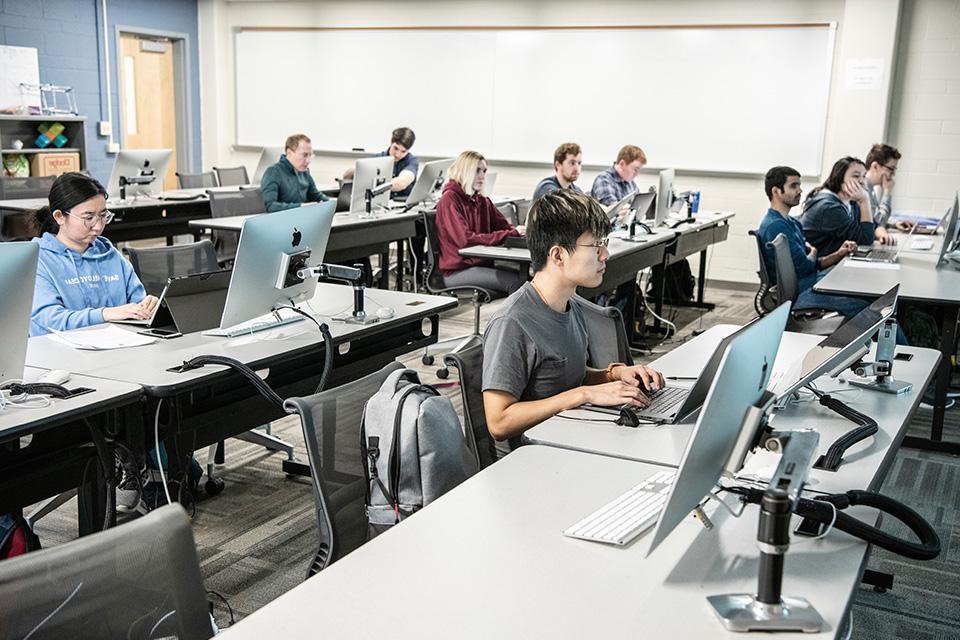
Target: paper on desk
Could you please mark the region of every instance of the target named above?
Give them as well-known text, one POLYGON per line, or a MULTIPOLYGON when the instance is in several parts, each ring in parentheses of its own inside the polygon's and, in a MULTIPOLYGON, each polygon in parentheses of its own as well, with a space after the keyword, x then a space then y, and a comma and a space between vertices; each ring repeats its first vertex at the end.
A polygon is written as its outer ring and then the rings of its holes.
POLYGON ((48 337, 52 340, 77 349, 88 350, 107 350, 141 346, 154 343, 156 339, 125 330, 109 323, 95 328, 82 331, 59 332, 54 330, 48 337))
POLYGON ((848 259, 843 262, 843 266, 848 267, 867 269, 886 270, 900 270, 900 265, 896 263, 875 262, 862 260, 854 260, 848 259))

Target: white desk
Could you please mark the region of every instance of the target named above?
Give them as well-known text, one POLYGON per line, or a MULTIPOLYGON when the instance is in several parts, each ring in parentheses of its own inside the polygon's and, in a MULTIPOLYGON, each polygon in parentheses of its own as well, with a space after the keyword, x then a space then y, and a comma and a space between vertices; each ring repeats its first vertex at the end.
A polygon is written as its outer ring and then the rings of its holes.
MULTIPOLYGON (((708 532, 694 519, 686 519, 651 557, 645 559, 650 533, 624 548, 565 538, 561 531, 656 470, 655 466, 549 447, 521 448, 450 492, 430 506, 225 631, 223 637, 232 640, 272 638, 428 639, 469 638, 602 638, 611 640, 645 638, 736 638, 757 637, 726 632, 705 599, 707 595, 755 591, 758 562, 756 539, 758 507, 752 506, 736 521, 712 503, 706 508, 717 527, 708 532)), ((865 563, 867 545, 836 530, 820 540, 792 546, 786 557, 784 594, 807 597, 826 621, 820 634, 776 634, 777 640, 836 637, 865 563)))
MULTIPOLYGON (((960 442, 947 442, 942 439, 945 402, 951 374, 951 359, 957 343, 957 326, 960 321, 960 271, 948 264, 937 269, 937 261, 944 236, 937 235, 933 249, 926 251, 904 250, 899 256, 897 268, 867 267, 847 259, 832 269, 814 288, 818 292, 877 297, 899 283, 899 298, 940 308, 942 312, 940 335, 942 357, 936 379, 934 411, 930 439, 910 437, 903 442, 908 446, 960 455, 960 442)), ((896 234, 901 242, 906 241, 904 234, 896 234)))

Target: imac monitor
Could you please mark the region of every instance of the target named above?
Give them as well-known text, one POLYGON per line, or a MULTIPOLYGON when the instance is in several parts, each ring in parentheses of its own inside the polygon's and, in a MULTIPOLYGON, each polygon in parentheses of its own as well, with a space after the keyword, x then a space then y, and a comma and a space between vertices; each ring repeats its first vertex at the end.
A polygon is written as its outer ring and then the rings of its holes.
MULTIPOLYGON (((355 167, 350 212, 365 212, 365 195, 367 190, 379 187, 392 180, 394 160, 390 155, 357 160, 355 167)), ((373 198, 372 203, 374 209, 387 207, 391 192, 387 190, 373 198)))
POLYGON ((117 200, 121 196, 120 178, 135 179, 142 179, 153 178, 149 183, 141 184, 127 184, 125 196, 157 194, 163 191, 163 184, 172 155, 172 149, 127 149, 121 151, 117 154, 109 180, 106 186, 109 198, 117 200))
POLYGON ((309 250, 309 256, 300 268, 316 266, 322 263, 333 220, 335 204, 332 200, 270 214, 248 218, 243 225, 220 325, 222 330, 270 313, 280 304, 289 305, 310 298, 316 290, 317 278, 309 277, 289 286, 284 281, 284 276, 292 266, 291 256, 298 256, 309 250))
POLYGON ((263 147, 256 170, 254 173, 252 184, 260 184, 264 174, 269 167, 277 163, 284 152, 284 147, 263 147))
POLYGON ((32 242, 1 242, 0 247, 0 270, 3 274, 0 284, 0 298, 3 302, 0 306, 0 331, 3 347, 0 351, 0 383, 23 379, 24 369, 39 251, 39 245, 32 242))
POLYGON ((958 215, 958 198, 960 198, 960 192, 955 197, 953 205, 948 211, 946 217, 946 225, 944 228, 944 236, 937 265, 942 263, 948 254, 957 249, 958 215))
POLYGON ((655 218, 655 226, 658 227, 663 225, 668 216, 673 198, 673 185, 675 174, 674 169, 665 169, 660 172, 656 201, 655 218))
POLYGON ((448 158, 429 162, 424 164, 419 176, 406 200, 405 210, 410 210, 420 203, 432 198, 441 191, 446 180, 448 171, 453 162, 453 158, 448 158))
POLYGON ((882 325, 895 311, 899 285, 895 285, 871 304, 856 315, 845 322, 836 330, 808 352, 798 364, 798 368, 785 373, 783 382, 774 391, 781 400, 823 375, 836 375, 852 364, 869 351, 870 342, 882 325))
POLYGON ((497 181, 498 173, 494 171, 488 171, 485 177, 485 181, 481 192, 483 196, 490 198, 493 196, 494 189, 497 181))
POLYGON ((740 440, 740 432, 748 409, 758 404, 765 393, 789 313, 790 305, 784 304, 738 333, 729 343, 720 363, 714 380, 687 445, 665 505, 659 515, 648 556, 702 500, 714 487, 724 472, 727 462, 740 440))

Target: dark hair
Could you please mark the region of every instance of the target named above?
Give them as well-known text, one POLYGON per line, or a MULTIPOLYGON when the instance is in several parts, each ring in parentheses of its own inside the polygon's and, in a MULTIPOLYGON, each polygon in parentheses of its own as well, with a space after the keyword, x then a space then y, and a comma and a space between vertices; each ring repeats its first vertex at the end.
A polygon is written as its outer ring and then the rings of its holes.
POLYGON ((554 166, 563 163, 568 155, 576 157, 575 156, 581 154, 581 148, 577 143, 567 142, 569 143, 564 143, 557 147, 554 153, 554 166))
POLYGON ((863 161, 856 157, 848 156, 835 162, 831 170, 829 175, 822 185, 812 190, 808 195, 806 200, 810 200, 824 188, 834 193, 839 195, 843 187, 845 175, 850 165, 855 164, 864 165, 863 161))
POLYGON ((884 143, 877 143, 872 146, 866 157, 865 166, 869 169, 874 161, 881 165, 886 165, 889 160, 893 159, 898 160, 902 157, 898 149, 884 143))
POLYGON ((534 272, 540 271, 546 264, 550 249, 554 246, 559 246, 569 251, 575 250, 577 238, 589 231, 598 239, 605 237, 611 232, 611 224, 607 215, 597 201, 587 195, 570 190, 558 190, 545 195, 535 202, 528 214, 526 232, 527 243, 534 272))
POLYGON ((787 179, 791 177, 800 177, 801 174, 796 170, 788 166, 775 166, 766 173, 764 188, 768 199, 772 201, 772 190, 775 186, 783 191, 787 179))
POLYGON ((401 145, 408 150, 412 147, 415 141, 416 137, 413 131, 407 127, 401 127, 393 130, 391 138, 391 143, 393 143, 401 145))
POLYGON ((59 231, 59 226, 53 216, 53 212, 59 210, 64 212, 68 211, 77 205, 98 195, 107 198, 107 193, 103 186, 95 179, 78 172, 68 172, 57 177, 50 189, 48 196, 48 205, 33 212, 33 222, 35 230, 38 236, 42 236, 46 231, 55 234, 59 231))

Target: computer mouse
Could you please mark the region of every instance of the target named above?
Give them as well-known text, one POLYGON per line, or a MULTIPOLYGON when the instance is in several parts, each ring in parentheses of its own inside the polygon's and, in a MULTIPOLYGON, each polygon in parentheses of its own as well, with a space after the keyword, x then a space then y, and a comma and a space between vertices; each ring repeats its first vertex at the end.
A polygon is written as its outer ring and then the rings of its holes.
POLYGON ((619 425, 635 428, 639 426, 640 422, 638 417, 629 405, 623 405, 620 409, 619 417, 615 422, 619 425))
POLYGON ((387 307, 380 307, 376 313, 377 317, 381 319, 389 319, 394 317, 395 313, 394 309, 387 307))
POLYGON ((38 378, 37 382, 58 385, 63 385, 71 379, 71 375, 68 371, 62 370, 51 370, 44 373, 38 378))

